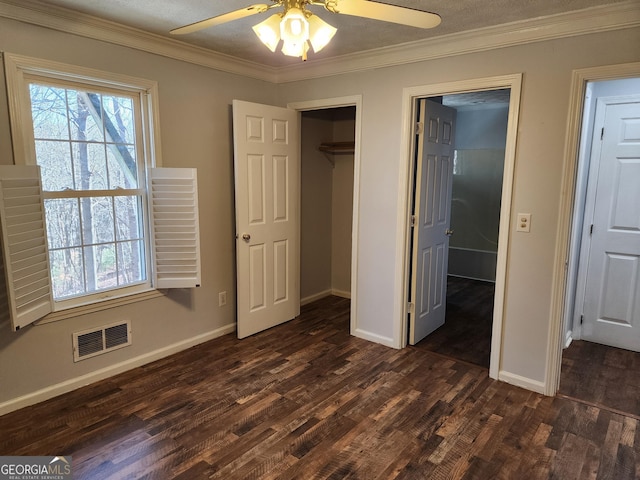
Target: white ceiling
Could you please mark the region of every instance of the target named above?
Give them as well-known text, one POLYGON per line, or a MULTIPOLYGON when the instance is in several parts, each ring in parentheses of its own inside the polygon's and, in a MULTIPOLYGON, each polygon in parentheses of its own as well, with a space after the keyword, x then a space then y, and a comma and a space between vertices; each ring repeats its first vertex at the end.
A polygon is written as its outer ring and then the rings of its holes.
MULTIPOLYGON (((329 46, 317 54, 309 51, 309 59, 322 59, 430 38, 497 25, 621 2, 626 0, 384 0, 388 3, 438 13, 442 18, 442 25, 430 30, 425 30, 350 16, 333 14, 319 7, 308 8, 339 29, 329 46)), ((251 5, 257 0, 41 0, 23 0, 19 3, 24 6, 29 4, 61 7, 168 37, 171 29, 251 5)), ((272 53, 258 41, 251 27, 271 15, 271 11, 207 29, 193 34, 177 37, 182 41, 214 51, 267 66, 279 67, 300 63, 300 59, 283 56, 280 52, 272 53)), ((259 0, 266 3, 270 0, 259 0)))

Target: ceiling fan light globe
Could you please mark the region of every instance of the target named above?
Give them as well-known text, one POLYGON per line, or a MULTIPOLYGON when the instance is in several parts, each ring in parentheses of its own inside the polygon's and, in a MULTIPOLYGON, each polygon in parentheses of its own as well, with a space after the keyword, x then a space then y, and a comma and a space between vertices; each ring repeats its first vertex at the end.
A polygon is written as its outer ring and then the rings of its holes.
POLYGON ((252 27, 254 31, 263 44, 274 53, 280 40, 280 26, 281 16, 278 14, 274 14, 262 22, 252 27))
POLYGON ((309 41, 316 53, 323 49, 331 40, 337 31, 337 29, 326 22, 316 15, 312 15, 308 18, 309 26, 309 41))
POLYGON ((309 48, 307 41, 300 43, 287 42, 285 41, 282 48, 282 53, 285 55, 295 57, 300 57, 306 60, 306 54, 309 48))
POLYGON ((303 12, 298 8, 290 8, 285 14, 280 23, 280 36, 285 42, 302 44, 304 42, 309 39, 309 24, 303 12))

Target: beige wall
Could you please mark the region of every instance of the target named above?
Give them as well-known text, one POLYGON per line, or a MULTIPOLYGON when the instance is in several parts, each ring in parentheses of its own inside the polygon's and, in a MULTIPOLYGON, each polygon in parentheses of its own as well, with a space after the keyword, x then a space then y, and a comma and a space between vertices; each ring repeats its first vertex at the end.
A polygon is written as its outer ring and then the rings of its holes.
POLYGON ((401 243, 405 208, 399 194, 399 185, 406 172, 400 171, 403 113, 402 108, 403 88, 523 72, 523 85, 517 145, 512 213, 528 212, 532 214, 531 234, 516 233, 512 216, 506 289, 501 370, 530 384, 539 385, 546 381, 546 350, 554 339, 549 339, 551 288, 557 239, 562 168, 572 69, 595 66, 640 61, 640 28, 556 40, 331 77, 290 83, 278 86, 282 103, 362 94, 361 152, 358 225, 357 292, 351 292, 356 299, 356 327, 369 336, 388 343, 398 342, 396 324, 402 320, 396 316, 402 301, 402 274, 397 264, 404 247, 401 243))
MULTIPOLYGON (((200 341, 226 327, 233 327, 235 320, 235 259, 231 114, 231 103, 234 98, 272 104, 276 88, 272 84, 224 73, 142 52, 4 19, 0 19, 0 50, 145 78, 158 81, 163 166, 198 167, 202 262, 202 287, 190 290, 174 290, 164 297, 40 326, 28 327, 14 334, 5 325, 0 334, 0 413, 9 401, 88 375, 87 382, 101 369, 123 368, 134 359, 144 359, 153 354, 164 355, 173 348, 184 348, 184 342, 200 341), (72 361, 72 332, 127 319, 132 321, 132 346, 76 363, 72 361), (218 308, 218 291, 227 291, 228 305, 218 308)), ((0 93, 0 164, 12 164, 5 88, 0 93)))

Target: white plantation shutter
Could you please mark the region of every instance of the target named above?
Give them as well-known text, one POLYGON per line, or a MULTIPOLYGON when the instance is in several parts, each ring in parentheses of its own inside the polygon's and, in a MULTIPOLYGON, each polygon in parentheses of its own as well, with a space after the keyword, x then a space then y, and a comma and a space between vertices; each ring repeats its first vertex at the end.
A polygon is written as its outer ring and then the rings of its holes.
POLYGON ((0 258, 0 330, 3 330, 5 327, 4 323, 8 324, 10 320, 9 309, 9 298, 7 294, 7 288, 4 265, 4 258, 0 258))
POLYGON ((152 168, 150 172, 150 198, 152 231, 153 237, 152 242, 154 257, 154 287, 159 288, 187 288, 200 286, 201 273, 200 268, 197 180, 197 169, 181 168, 152 168))
POLYGON ((11 166, 0 166, 0 214, 2 233, 2 249, 7 294, 12 328, 16 330, 29 324, 51 312, 53 305, 46 231, 39 166, 11 166))

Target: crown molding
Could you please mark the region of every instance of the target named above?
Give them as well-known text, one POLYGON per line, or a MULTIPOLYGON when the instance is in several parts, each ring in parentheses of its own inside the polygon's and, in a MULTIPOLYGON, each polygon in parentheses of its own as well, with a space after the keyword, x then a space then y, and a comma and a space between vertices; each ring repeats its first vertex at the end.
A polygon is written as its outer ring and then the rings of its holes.
POLYGON ((409 43, 365 51, 324 60, 313 60, 286 67, 272 67, 240 59, 204 48, 70 10, 33 1, 27 2, 19 0, 0 0, 0 16, 19 21, 143 51, 230 73, 274 83, 284 83, 423 61, 555 39, 636 27, 640 25, 640 2, 635 0, 521 21, 436 37, 409 43))
POLYGON ((632 0, 615 4, 590 8, 571 12, 504 24, 431 38, 342 56, 320 61, 309 61, 279 70, 276 83, 283 83, 411 63, 537 42, 581 35, 636 27, 640 26, 640 1, 632 0))
POLYGON ((243 60, 204 48, 192 45, 138 29, 63 8, 32 1, 26 2, 19 0, 0 0, 0 16, 22 22, 126 47, 226 72, 275 83, 277 79, 277 69, 253 62, 243 60))

